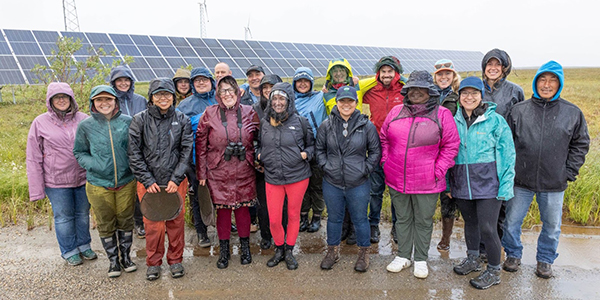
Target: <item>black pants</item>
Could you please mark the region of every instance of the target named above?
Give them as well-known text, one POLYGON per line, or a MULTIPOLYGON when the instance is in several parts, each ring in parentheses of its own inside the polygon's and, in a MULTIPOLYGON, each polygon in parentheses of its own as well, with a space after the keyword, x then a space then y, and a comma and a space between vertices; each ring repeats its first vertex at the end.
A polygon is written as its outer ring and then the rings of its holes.
POLYGON ((489 264, 495 266, 500 265, 501 247, 501 243, 497 231, 498 215, 503 202, 496 199, 484 199, 474 200, 456 199, 457 205, 460 210, 464 220, 464 233, 468 251, 479 251, 480 242, 484 243, 486 247, 489 264))
MULTIPOLYGON (((500 240, 502 240, 503 232, 504 225, 506 216, 506 209, 507 201, 501 201, 502 203, 498 216, 497 229, 498 235, 500 240)), ((480 253, 481 253, 485 254, 486 252, 485 243, 484 245, 483 240, 480 244, 480 253)))

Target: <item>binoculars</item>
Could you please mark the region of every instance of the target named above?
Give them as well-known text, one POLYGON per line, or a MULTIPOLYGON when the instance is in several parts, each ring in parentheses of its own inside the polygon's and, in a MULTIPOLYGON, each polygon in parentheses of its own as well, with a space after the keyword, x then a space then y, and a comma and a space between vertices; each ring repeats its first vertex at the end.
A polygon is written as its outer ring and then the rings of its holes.
POLYGON ((224 160, 227 161, 231 160, 231 156, 236 157, 241 161, 245 160, 246 153, 246 149, 241 142, 229 142, 229 143, 226 148, 224 154, 224 160))

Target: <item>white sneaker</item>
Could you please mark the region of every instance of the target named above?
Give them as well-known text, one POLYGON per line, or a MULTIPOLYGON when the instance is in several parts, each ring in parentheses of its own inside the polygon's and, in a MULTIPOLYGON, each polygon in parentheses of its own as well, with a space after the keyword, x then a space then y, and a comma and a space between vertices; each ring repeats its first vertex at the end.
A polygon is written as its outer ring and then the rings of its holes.
POLYGON ((386 268, 389 272, 393 272, 396 273, 401 271, 406 268, 410 267, 411 263, 412 262, 408 259, 397 256, 395 258, 386 268))
POLYGON ((414 276, 418 278, 423 279, 427 278, 428 274, 428 270, 427 263, 426 261, 415 261, 414 264, 414 276))

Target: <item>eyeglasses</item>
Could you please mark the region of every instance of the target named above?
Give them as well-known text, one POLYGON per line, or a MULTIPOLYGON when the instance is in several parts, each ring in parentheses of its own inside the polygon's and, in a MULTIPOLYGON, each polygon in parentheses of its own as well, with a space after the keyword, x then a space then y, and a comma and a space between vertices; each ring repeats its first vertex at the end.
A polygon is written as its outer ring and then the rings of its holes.
POLYGON ((171 93, 167 92, 159 92, 154 94, 153 93, 153 97, 157 99, 168 99, 172 98, 173 95, 171 93))
POLYGON ((348 129, 348 124, 347 122, 343 124, 343 128, 344 128, 342 133, 344 137, 347 137, 348 133, 347 127, 348 129))
POLYGON ((481 92, 477 91, 468 92, 466 91, 462 91, 464 92, 460 92, 460 96, 462 97, 463 95, 466 99, 468 96, 475 97, 478 95, 481 95, 481 92))
POLYGON ((221 89, 217 92, 219 92, 219 95, 224 95, 229 94, 234 95, 235 93, 235 89, 231 88, 227 88, 229 89, 221 89))
POLYGON ((196 82, 203 83, 207 83, 211 80, 209 78, 203 77, 199 76, 201 77, 198 77, 193 80, 195 84, 196 82))
POLYGON ((70 96, 63 94, 58 94, 60 95, 56 95, 52 97, 52 100, 56 101, 59 100, 69 100, 70 98, 70 96))
POLYGON ((446 62, 448 63, 438 64, 437 64, 434 66, 436 70, 438 70, 442 68, 452 68, 452 63, 450 62, 446 62))

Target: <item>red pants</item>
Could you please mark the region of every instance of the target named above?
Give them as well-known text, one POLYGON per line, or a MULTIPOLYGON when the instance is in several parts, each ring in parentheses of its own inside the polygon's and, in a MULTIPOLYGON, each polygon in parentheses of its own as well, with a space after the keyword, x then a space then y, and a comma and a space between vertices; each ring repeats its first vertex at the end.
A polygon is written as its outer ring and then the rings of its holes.
MULTIPOLYGON (((222 209, 217 209, 217 233, 220 240, 229 240, 231 232, 231 216, 232 210, 230 209, 220 208, 222 209)), ((249 237, 250 233, 250 223, 251 225, 249 209, 248 207, 241 207, 234 210, 235 217, 236 223, 238 230, 238 237, 243 238, 249 237)))
POLYGON ((299 232, 300 214, 303 198, 309 182, 309 178, 306 179, 295 183, 284 185, 273 185, 266 182, 266 194, 270 225, 270 229, 276 246, 281 246, 285 243, 290 246, 294 246, 299 232), (288 217, 287 230, 287 239, 285 233, 282 224, 282 213, 286 194, 288 199, 287 210, 288 217))
MULTIPOLYGON (((161 266, 165 250, 165 232, 167 233, 169 245, 167 255, 167 263, 171 265, 182 262, 183 251, 185 244, 184 234, 185 224, 185 207, 182 203, 182 209, 180 213, 175 219, 167 221, 151 221, 144 217, 143 219, 146 232, 146 251, 147 255, 146 262, 147 266, 161 266)), ((184 198, 187 192, 188 186, 187 178, 180 184, 177 192, 184 198)), ((138 183, 137 190, 140 201, 146 192, 145 188, 142 184, 138 183)))

